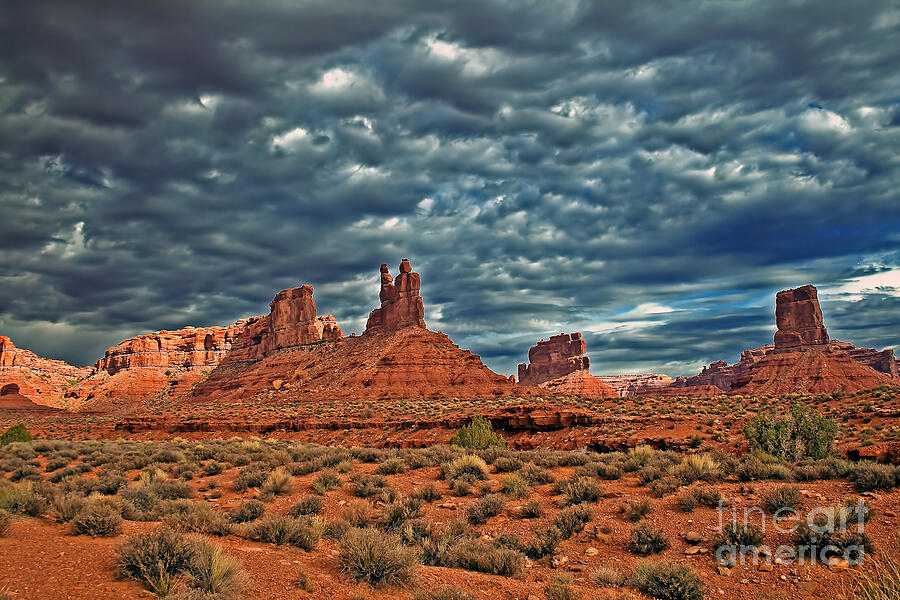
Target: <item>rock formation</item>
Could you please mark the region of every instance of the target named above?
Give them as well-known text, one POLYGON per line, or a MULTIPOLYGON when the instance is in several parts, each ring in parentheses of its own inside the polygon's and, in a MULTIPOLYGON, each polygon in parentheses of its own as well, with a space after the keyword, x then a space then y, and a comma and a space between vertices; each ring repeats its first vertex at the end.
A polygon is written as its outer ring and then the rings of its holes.
POLYGON ((520 385, 534 385, 562 377, 576 371, 588 370, 590 365, 589 357, 585 355, 586 343, 581 334, 575 333, 554 335, 547 340, 540 340, 537 345, 531 347, 528 354, 529 364, 522 363, 518 365, 518 380, 520 385))
POLYGON ((820 393, 860 391, 888 383, 897 376, 897 366, 892 350, 857 349, 851 344, 829 339, 814 286, 808 285, 782 291, 776 295, 776 317, 777 331, 774 337, 775 344, 743 352, 739 361, 732 366, 719 360, 704 368, 699 375, 688 377, 679 377, 669 390, 662 392, 668 395, 676 393, 709 395, 712 390, 745 394, 820 393))
POLYGON ((18 384, 10 383, 0 387, 0 410, 4 409, 11 410, 34 410, 51 411, 56 409, 34 403, 30 398, 21 394, 18 384))
POLYGON ((310 284, 296 288, 285 289, 278 293, 270 303, 270 315, 249 320, 234 342, 231 357, 236 360, 259 360, 281 349, 326 341, 340 340, 344 335, 332 315, 316 316, 316 304, 313 299, 313 289, 310 284))
POLYGON ((173 331, 164 330, 132 337, 107 350, 104 358, 98 360, 97 369, 113 375, 124 369, 135 368, 188 369, 215 366, 230 348, 236 336, 243 328, 248 320, 244 319, 228 326, 188 327, 173 331))
POLYGON ((423 301, 419 295, 420 287, 420 277, 418 273, 412 271, 409 261, 404 258, 399 265, 399 273, 394 281, 390 275, 386 264, 381 264, 381 283, 380 296, 381 306, 370 313, 366 326, 365 334, 372 332, 392 332, 404 327, 415 326, 425 328, 423 301))
POLYGON ((73 387, 90 377, 94 372, 93 368, 73 366, 64 361, 40 357, 33 352, 16 347, 9 337, 0 336, 0 387, 12 384, 17 386, 18 393, 30 401, 47 406, 60 406, 63 402, 63 398, 73 387))
POLYGON ((549 390, 551 394, 565 396, 576 396, 584 398, 612 398, 620 396, 614 389, 607 385, 599 378, 592 375, 586 370, 578 370, 561 377, 540 383, 539 387, 549 390))
MULTIPOLYGON (((345 338, 337 335, 332 338, 333 343, 299 346, 295 344, 265 344, 272 352, 248 354, 247 348, 262 348, 262 342, 248 343, 259 336, 254 332, 270 329, 251 323, 239 337, 226 357, 207 379, 195 387, 192 397, 193 402, 234 402, 251 399, 314 401, 320 397, 358 399, 391 398, 480 398, 517 393, 528 394, 526 389, 518 388, 506 378, 486 368, 478 356, 457 347, 446 335, 425 329, 423 304, 419 294, 420 280, 405 258, 400 266, 400 273, 394 281, 382 264, 381 306, 372 311, 364 335, 345 338)), ((303 313, 306 324, 315 315, 310 290, 303 313)), ((305 340, 329 339, 305 327, 305 340)))
POLYGON ((598 376, 601 381, 610 387, 621 397, 634 396, 651 395, 654 391, 670 385, 674 383, 675 379, 667 375, 661 374, 638 374, 636 375, 598 376))
POLYGON ((778 292, 776 296, 776 324, 778 329, 774 337, 775 349, 780 350, 818 346, 822 346, 828 343, 829 339, 823 323, 823 316, 818 301, 816 288, 810 284, 802 287, 778 292))

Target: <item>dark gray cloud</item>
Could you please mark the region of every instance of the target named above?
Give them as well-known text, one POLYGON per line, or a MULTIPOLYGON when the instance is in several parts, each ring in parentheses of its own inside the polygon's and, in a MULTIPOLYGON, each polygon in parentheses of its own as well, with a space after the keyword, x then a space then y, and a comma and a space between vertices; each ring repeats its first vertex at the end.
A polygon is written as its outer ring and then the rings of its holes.
POLYGON ((264 311, 275 290, 312 282, 321 312, 333 312, 347 330, 360 330, 377 297, 377 264, 409 256, 422 275, 427 321, 500 371, 511 373, 535 340, 560 331, 584 330, 597 373, 658 371, 679 375, 771 340, 774 291, 811 281, 819 286, 831 335, 862 345, 894 346, 900 321, 900 167, 896 159, 900 145, 900 11, 891 3, 804 2, 600 3, 568 1, 500 2, 140 2, 36 0, 0 7, 0 332, 43 354, 87 364, 124 336, 166 327, 223 323, 264 311))

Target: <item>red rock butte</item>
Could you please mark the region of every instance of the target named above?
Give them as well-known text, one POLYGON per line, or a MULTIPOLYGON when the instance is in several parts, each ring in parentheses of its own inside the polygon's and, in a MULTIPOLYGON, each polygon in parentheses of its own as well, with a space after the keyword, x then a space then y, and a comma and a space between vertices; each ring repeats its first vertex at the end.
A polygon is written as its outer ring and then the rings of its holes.
POLYGON ((829 339, 814 285, 777 292, 775 313, 777 329, 774 338, 774 344, 743 352, 737 364, 729 365, 724 361, 713 362, 696 376, 677 378, 676 382, 661 394, 712 395, 719 393, 762 394, 851 392, 869 389, 891 382, 897 375, 897 365, 891 349, 880 351, 867 348, 856 348, 851 344, 829 339))
POLYGON ((581 334, 577 333, 564 333, 552 336, 547 340, 540 340, 536 345, 531 347, 528 354, 529 364, 522 363, 518 365, 518 380, 521 385, 532 385, 541 383, 567 375, 576 371, 588 370, 590 366, 589 357, 585 355, 586 343, 581 334))
POLYGON ((324 394, 331 398, 432 398, 451 397, 470 398, 499 396, 514 393, 517 387, 505 377, 488 369, 477 355, 460 349, 444 334, 426 330, 419 274, 413 271, 408 260, 403 258, 396 280, 390 276, 386 265, 380 265, 380 307, 372 310, 363 336, 344 337, 330 315, 320 329, 321 318, 316 316, 312 287, 307 285, 280 293, 272 303, 270 315, 248 324, 235 341, 231 350, 207 379, 194 388, 190 402, 238 401, 248 398, 300 401, 313 401, 324 394))

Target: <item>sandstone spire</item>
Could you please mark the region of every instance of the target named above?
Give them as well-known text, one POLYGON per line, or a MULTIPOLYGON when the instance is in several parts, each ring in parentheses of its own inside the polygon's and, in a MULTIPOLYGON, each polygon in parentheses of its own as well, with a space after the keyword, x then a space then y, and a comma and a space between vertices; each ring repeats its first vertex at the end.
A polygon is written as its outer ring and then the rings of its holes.
POLYGON ((806 285, 801 287, 782 291, 776 295, 776 322, 778 330, 775 334, 774 338, 776 350, 814 346, 823 346, 828 343, 829 339, 823 323, 823 316, 817 298, 817 289, 811 285, 806 285))
POLYGON ((420 277, 418 273, 413 272, 409 260, 404 258, 399 265, 399 272, 396 279, 392 278, 386 264, 381 264, 381 284, 380 295, 381 307, 375 309, 370 313, 367 323, 365 333, 374 332, 392 332, 404 327, 416 326, 425 328, 423 301, 419 295, 420 285, 420 277))

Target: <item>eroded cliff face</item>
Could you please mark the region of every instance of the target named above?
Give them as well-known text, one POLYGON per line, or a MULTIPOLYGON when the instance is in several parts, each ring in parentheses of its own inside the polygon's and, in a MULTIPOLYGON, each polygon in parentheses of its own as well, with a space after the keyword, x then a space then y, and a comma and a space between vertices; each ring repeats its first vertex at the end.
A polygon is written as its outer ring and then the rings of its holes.
POLYGON ((343 338, 343 333, 332 315, 317 316, 312 285, 304 285, 299 287, 283 290, 276 295, 270 303, 270 314, 264 317, 258 317, 250 320, 235 339, 229 357, 234 360, 250 361, 262 359, 281 349, 326 341, 334 341, 343 338))
POLYGON ((590 366, 590 359, 585 353, 587 344, 579 332, 551 336, 548 340, 542 340, 528 350, 529 364, 522 363, 518 365, 518 382, 523 385, 535 385, 565 376, 576 371, 587 371, 590 366))
POLYGON ((395 281, 390 275, 386 264, 382 264, 380 269, 381 283, 380 296, 381 306, 370 313, 364 334, 387 333, 406 327, 412 326, 425 328, 423 301, 420 296, 420 275, 412 270, 409 259, 403 259, 399 266, 399 272, 395 281))
MULTIPOLYGON (((92 368, 75 366, 60 360, 43 358, 28 350, 18 348, 9 337, 0 336, 0 387, 6 388, 10 397, 14 385, 16 396, 21 396, 35 403, 46 406, 61 406, 65 395, 76 385, 91 376, 95 372, 92 368)), ((11 402, 11 398, 6 399, 11 402)))
POLYGON ((231 325, 206 327, 189 327, 172 331, 164 330, 132 337, 107 350, 106 355, 97 362, 97 370, 106 372, 113 375, 127 368, 189 369, 209 367, 217 365, 231 347, 235 338, 248 322, 245 318, 231 325))

